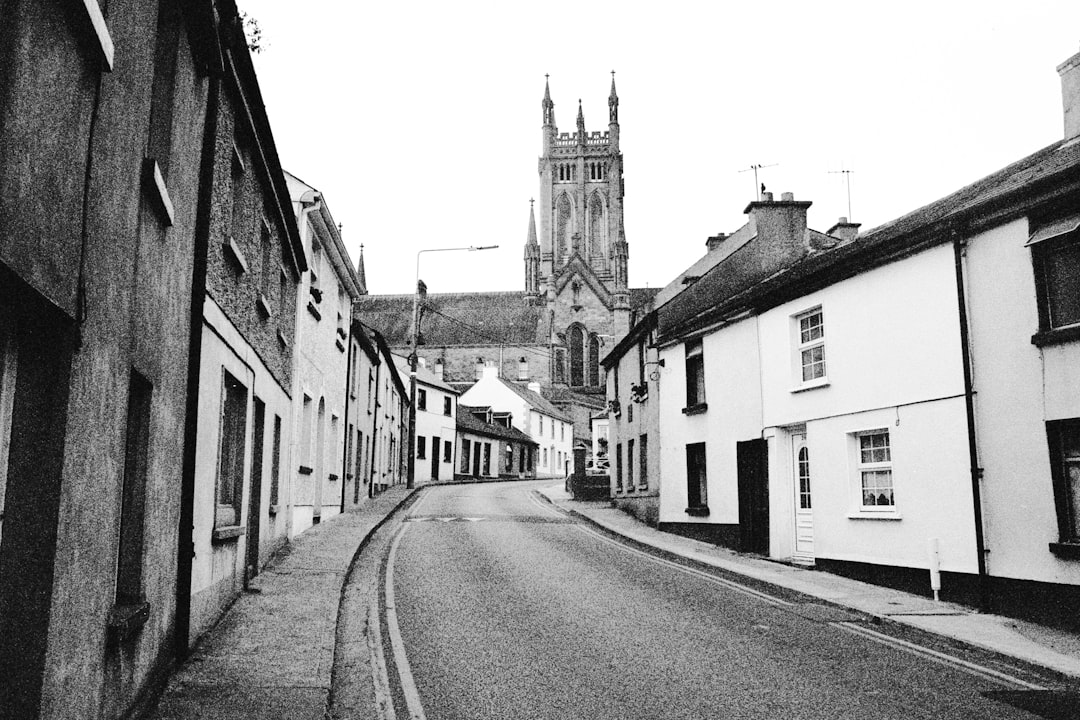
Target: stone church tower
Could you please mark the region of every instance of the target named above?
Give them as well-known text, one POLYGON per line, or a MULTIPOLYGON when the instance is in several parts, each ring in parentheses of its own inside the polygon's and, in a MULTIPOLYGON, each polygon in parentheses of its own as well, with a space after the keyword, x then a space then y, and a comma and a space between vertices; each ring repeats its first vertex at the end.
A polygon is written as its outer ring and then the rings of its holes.
POLYGON ((630 329, 631 299, 627 270, 628 250, 623 227, 623 159, 619 147, 618 97, 612 72, 607 132, 587 132, 580 99, 574 133, 559 133, 548 82, 542 103, 543 148, 539 161, 540 195, 538 207, 530 208, 529 230, 525 248, 525 294, 532 305, 547 306, 554 350, 552 379, 570 386, 600 389, 602 382, 598 366, 600 356, 630 329), (540 212, 538 237, 535 212, 540 212))

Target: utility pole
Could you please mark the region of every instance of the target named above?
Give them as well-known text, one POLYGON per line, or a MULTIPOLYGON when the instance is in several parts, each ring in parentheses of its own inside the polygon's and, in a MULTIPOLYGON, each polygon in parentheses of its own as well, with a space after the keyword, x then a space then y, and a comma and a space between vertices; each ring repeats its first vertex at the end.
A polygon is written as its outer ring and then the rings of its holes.
POLYGON ((765 186, 759 182, 758 170, 778 166, 778 162, 770 165, 753 164, 748 168, 738 171, 739 173, 753 171, 754 175, 754 183, 756 198, 759 202, 765 189, 765 186))
POLYGON ((843 169, 839 171, 827 171, 831 174, 843 174, 846 185, 848 217, 849 221, 853 218, 852 214, 851 199, 851 174, 855 171, 846 169, 843 169))

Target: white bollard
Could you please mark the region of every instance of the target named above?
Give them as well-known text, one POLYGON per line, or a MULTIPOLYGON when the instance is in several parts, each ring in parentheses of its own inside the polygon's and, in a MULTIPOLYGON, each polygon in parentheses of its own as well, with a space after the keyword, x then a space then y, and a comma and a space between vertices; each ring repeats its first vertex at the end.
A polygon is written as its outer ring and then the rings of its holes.
POLYGON ((939 601, 939 594, 941 587, 940 557, 939 538, 930 538, 928 541, 930 580, 931 587, 935 601, 939 601))

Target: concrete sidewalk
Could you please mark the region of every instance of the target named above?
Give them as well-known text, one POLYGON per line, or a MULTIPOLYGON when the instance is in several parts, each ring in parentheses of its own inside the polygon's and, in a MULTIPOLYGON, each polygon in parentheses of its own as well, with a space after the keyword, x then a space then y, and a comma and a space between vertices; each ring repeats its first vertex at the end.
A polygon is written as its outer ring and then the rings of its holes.
POLYGON ((560 483, 540 490, 556 506, 574 512, 608 531, 645 545, 772 586, 788 589, 885 620, 909 626, 1030 663, 1076 678, 1080 678, 1080 637, 1075 634, 1015 619, 976 612, 970 608, 853 580, 829 573, 794 567, 742 554, 717 546, 657 530, 605 502, 575 502, 560 483))
POLYGON ((289 551, 266 567, 256 580, 257 592, 244 592, 213 630, 203 637, 184 664, 174 673, 155 711, 149 716, 155 720, 273 718, 322 720, 327 710, 334 654, 335 632, 342 586, 357 550, 366 537, 415 491, 394 485, 358 510, 334 517, 295 538, 289 551))

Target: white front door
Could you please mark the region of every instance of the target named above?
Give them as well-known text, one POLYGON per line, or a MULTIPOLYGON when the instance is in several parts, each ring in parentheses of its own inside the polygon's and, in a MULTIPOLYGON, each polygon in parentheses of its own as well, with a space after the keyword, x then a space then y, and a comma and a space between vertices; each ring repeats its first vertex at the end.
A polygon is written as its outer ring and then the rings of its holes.
POLYGON ((812 564, 814 560, 814 550, 810 460, 805 433, 792 434, 793 464, 793 472, 795 496, 795 543, 793 561, 812 564))

